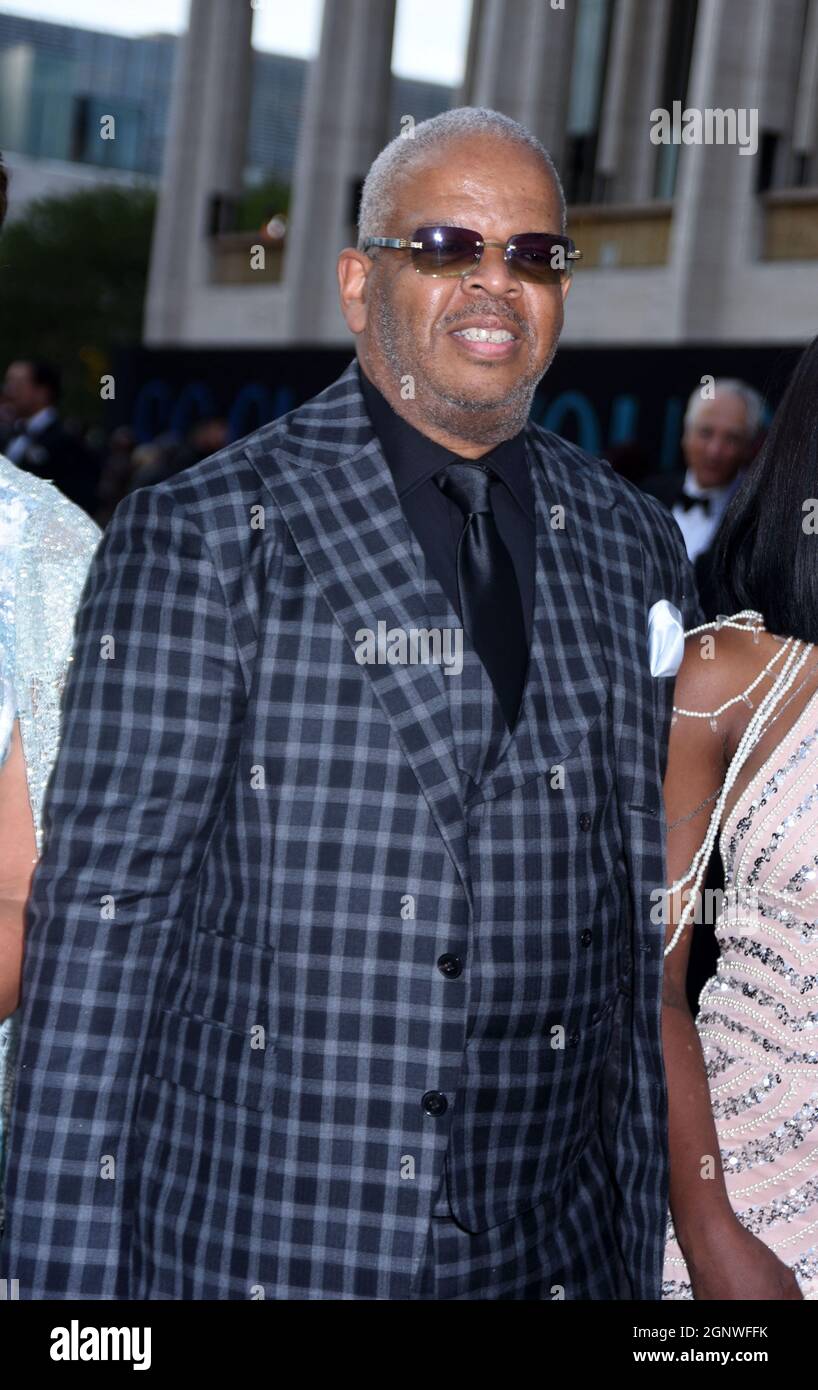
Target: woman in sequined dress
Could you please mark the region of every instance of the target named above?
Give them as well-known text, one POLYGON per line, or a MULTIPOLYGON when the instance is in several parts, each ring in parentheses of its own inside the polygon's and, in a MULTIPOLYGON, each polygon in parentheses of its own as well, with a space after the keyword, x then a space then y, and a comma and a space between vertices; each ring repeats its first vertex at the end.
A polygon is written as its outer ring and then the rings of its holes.
POLYGON ((662 1290, 663 1299, 818 1300, 818 537, 804 520, 818 495, 818 339, 800 361, 761 455, 728 509, 717 543, 718 565, 728 619, 686 633, 685 655, 677 677, 665 783, 669 872, 663 1027, 669 1105, 670 1207, 662 1290), (715 926, 721 953, 716 974, 703 986, 695 1023, 686 1004, 685 979, 693 918, 715 926), (711 850, 717 843, 725 866, 725 897, 709 901, 700 892, 711 850))
MULTIPOLYGON (((24 907, 34 864, 42 848, 41 816, 45 789, 59 742, 60 697, 70 655, 75 612, 87 570, 101 533, 97 525, 47 481, 25 473, 0 454, 0 1021, 0 1183, 3 1171, 6 1133, 13 1085, 16 1019, 23 937, 24 907)), ((4 1220, 0 1195, 0 1230, 4 1220)))
MULTIPOLYGON (((58 746, 61 692, 70 655, 75 611, 90 561, 101 534, 98 526, 47 481, 24 472, 0 454, 0 1232, 3 1227, 2 1183, 6 1135, 14 1077, 14 1058, 25 905, 32 869, 42 848, 41 816, 44 792, 58 746)), ((0 156, 0 227, 6 210, 6 173, 0 156)))

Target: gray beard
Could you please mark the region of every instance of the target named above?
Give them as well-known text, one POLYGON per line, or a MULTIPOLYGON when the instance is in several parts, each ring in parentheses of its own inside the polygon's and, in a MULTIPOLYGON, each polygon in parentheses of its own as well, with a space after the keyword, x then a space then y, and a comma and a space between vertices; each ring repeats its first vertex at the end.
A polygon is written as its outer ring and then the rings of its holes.
MULTIPOLYGON (((454 390, 439 387, 424 373, 414 370, 415 398, 421 415, 437 428, 455 437, 472 443, 493 446, 520 432, 526 426, 537 385, 552 363, 558 345, 555 341, 544 367, 534 380, 529 376, 522 377, 501 400, 488 403, 454 390)), ((407 363, 411 361, 411 354, 403 348, 402 322, 395 315, 390 301, 384 296, 378 296, 376 312, 377 338, 380 349, 393 374, 396 385, 407 375, 407 363)))

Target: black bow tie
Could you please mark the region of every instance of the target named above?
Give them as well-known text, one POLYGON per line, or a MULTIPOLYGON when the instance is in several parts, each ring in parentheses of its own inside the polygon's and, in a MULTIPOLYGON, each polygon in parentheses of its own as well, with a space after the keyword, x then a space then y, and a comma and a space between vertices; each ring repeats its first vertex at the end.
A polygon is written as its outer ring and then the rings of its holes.
POLYGON ((705 496, 696 496, 683 490, 677 499, 677 504, 686 512, 695 507, 702 507, 706 515, 709 515, 712 507, 712 499, 705 496))

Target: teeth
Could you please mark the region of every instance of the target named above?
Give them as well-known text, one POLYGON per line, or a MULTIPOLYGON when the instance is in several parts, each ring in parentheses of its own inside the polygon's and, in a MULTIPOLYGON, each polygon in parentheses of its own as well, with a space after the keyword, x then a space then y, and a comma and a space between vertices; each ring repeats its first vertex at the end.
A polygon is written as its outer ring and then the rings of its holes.
POLYGON ((460 336, 471 341, 492 342, 499 343, 512 340, 514 335, 505 330, 487 330, 483 328, 466 328, 468 329, 456 331, 456 336, 460 336))

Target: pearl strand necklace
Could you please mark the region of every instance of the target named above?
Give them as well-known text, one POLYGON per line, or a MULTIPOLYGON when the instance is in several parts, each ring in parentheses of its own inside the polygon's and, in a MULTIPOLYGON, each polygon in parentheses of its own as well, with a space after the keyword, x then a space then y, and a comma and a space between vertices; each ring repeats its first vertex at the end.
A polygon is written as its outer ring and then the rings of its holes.
POLYGON ((695 874, 695 885, 684 906, 672 938, 663 951, 665 956, 674 948, 695 910, 697 895, 714 847, 724 805, 741 769, 760 736, 759 731, 770 712, 791 687, 807 659, 812 646, 797 639, 787 639, 791 645, 783 665, 773 684, 750 718, 730 764, 703 843, 697 852, 687 873, 667 890, 671 896, 695 874))
MULTIPOLYGON (((756 741, 756 732, 763 724, 767 715, 794 682, 796 676, 804 664, 809 651, 809 646, 798 642, 791 651, 782 670, 748 722, 729 767, 711 821, 711 827, 716 816, 722 809, 729 790, 735 782, 739 772, 756 741), (799 646, 803 647, 802 652, 797 651, 799 646)), ((688 872, 668 889, 672 893, 689 879, 703 856, 705 847, 703 843, 698 851, 688 872)))
MULTIPOLYGON (((760 737, 766 733, 805 686, 818 669, 818 660, 810 668, 807 675, 781 705, 760 733, 760 737)), ((695 808, 668 825, 666 829, 670 831, 682 824, 687 823, 701 812, 705 806, 714 801, 719 794, 719 788, 709 795, 695 808)))
MULTIPOLYGON (((673 705, 673 724, 678 715, 710 720, 711 726, 715 732, 715 719, 729 708, 743 700, 752 708, 752 704, 748 697, 751 691, 755 689, 791 647, 794 639, 789 636, 750 685, 742 692, 726 701, 714 711, 694 711, 673 705)), ((724 627, 732 627, 745 632, 748 628, 738 620, 744 618, 759 620, 753 629, 754 642, 758 643, 758 635, 763 623, 763 615, 755 610, 743 610, 732 617, 702 624, 686 633, 684 639, 715 626, 718 631, 724 627)))
MULTIPOLYGON (((708 621, 684 633, 686 638, 714 627, 718 630, 724 627, 731 627, 737 630, 748 631, 744 621, 755 621, 752 628, 754 643, 758 643, 759 634, 764 626, 763 615, 757 610, 742 610, 732 616, 720 615, 716 620, 708 621)), ((673 714, 671 724, 677 723, 677 714, 685 714, 699 718, 709 718, 711 726, 716 732, 716 716, 731 705, 737 703, 743 698, 752 709, 752 705, 747 697, 750 690, 754 688, 786 650, 790 649, 795 639, 789 637, 784 639, 780 649, 752 684, 739 694, 714 711, 686 711, 680 707, 672 706, 673 714)), ((700 811, 707 804, 720 794, 717 791, 703 801, 693 813, 673 823, 674 826, 689 819, 700 811)), ((686 876, 675 887, 683 884, 693 871, 692 867, 686 876)), ((763 699, 756 713, 760 714, 762 706, 767 707, 763 699)), ((758 735, 759 739, 765 730, 761 730, 758 735)), ((767 728, 773 721, 776 716, 768 722, 767 728)), ((775 684, 768 693, 772 694, 775 684)))

